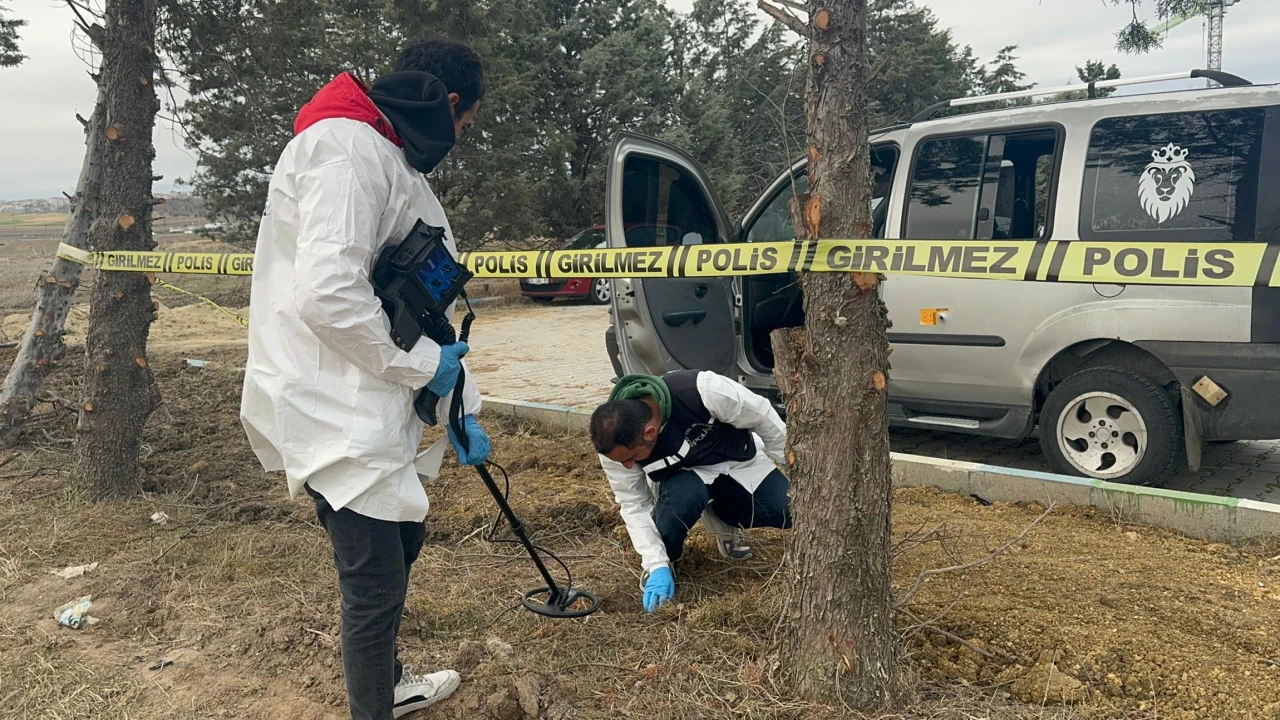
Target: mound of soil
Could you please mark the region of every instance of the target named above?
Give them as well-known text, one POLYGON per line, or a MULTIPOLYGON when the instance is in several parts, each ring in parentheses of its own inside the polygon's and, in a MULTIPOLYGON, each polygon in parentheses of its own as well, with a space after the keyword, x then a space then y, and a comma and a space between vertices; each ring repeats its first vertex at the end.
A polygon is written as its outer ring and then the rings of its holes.
MULTIPOLYGON (((29 424, 16 456, 0 456, 0 716, 346 718, 339 646, 339 603, 329 547, 308 500, 289 501, 283 478, 260 471, 237 420, 244 350, 224 345, 201 348, 202 368, 186 363, 192 350, 157 347, 151 358, 165 401, 147 426, 140 496, 129 502, 90 504, 77 501, 69 475, 71 442, 82 357, 74 346, 50 378, 48 406, 29 424), (53 609, 88 594, 98 623, 78 631, 56 625, 53 609), (85 576, 64 581, 48 571, 93 562, 100 564, 85 576)), ((510 478, 510 501, 538 541, 570 566, 574 584, 597 593, 604 608, 586 621, 551 621, 519 610, 519 595, 540 582, 502 523, 490 537, 496 508, 473 471, 450 464, 428 491, 432 501, 428 543, 414 569, 401 637, 403 659, 421 670, 451 665, 465 674, 457 696, 421 716, 435 718, 838 718, 850 713, 800 702, 787 694, 773 644, 786 585, 784 532, 751 532, 756 557, 740 564, 722 561, 708 536, 696 529, 677 572, 679 605, 649 616, 640 608, 639 568, 588 440, 486 416, 498 462, 510 478)), ((1161 530, 1130 526, 1092 509, 1056 508, 1007 552, 983 566, 930 579, 900 618, 907 671, 918 688, 909 717, 1085 717, 1258 718, 1280 713, 1279 550, 1272 546, 1236 547, 1192 541, 1161 530)), ((1015 538, 1044 511, 1035 505, 991 504, 926 489, 895 492, 895 588, 901 594, 923 569, 964 564, 1015 538)))

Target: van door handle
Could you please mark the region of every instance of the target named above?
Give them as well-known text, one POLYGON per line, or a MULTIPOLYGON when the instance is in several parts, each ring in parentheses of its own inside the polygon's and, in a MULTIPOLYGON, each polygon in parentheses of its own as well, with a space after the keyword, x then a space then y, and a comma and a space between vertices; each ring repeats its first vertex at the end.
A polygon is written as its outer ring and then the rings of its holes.
POLYGON ((694 293, 696 298, 701 299, 705 298, 708 292, 708 286, 704 284, 699 284, 695 286, 694 293))
POLYGON ((687 322, 692 321, 695 325, 701 322, 707 315, 707 310, 688 310, 686 311, 669 311, 663 313, 663 319, 666 324, 672 327, 679 327, 687 322))

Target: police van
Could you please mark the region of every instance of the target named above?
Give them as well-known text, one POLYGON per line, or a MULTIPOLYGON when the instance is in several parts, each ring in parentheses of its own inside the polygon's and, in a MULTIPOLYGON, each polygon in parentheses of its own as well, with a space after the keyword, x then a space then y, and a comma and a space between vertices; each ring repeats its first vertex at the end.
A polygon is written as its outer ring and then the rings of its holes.
MULTIPOLYGON (((906 122, 872 133, 873 233, 875 238, 950 241, 1032 241, 1035 282, 892 274, 880 289, 892 323, 889 410, 891 424, 1014 439, 1037 435, 1049 463, 1057 472, 1135 484, 1158 482, 1185 464, 1196 470, 1205 442, 1280 438, 1280 288, 1266 287, 1280 251, 1280 85, 1257 85, 1221 71, 1197 70, 1158 76, 1092 83, 1085 99, 1015 105, 1034 96, 1086 90, 1080 85, 943 101, 906 122), (1261 256, 1258 287, 1125 285, 1136 272, 1212 279, 1228 270, 1225 257, 1199 256, 1189 242, 1235 243, 1261 256), (1085 263, 1110 268, 1103 283, 1052 283, 1072 241, 1124 243, 1119 253, 1090 252, 1085 263), (1211 87, 1098 98, 1101 89, 1190 79, 1205 78, 1211 87), (998 108, 938 118, 944 109, 985 104, 998 108)), ((770 331, 803 324, 803 302, 794 272, 731 278, 691 277, 616 280, 607 348, 619 372, 659 373, 686 367, 718 371, 776 400, 770 331)), ((614 139, 607 177, 606 229, 610 248, 792 240, 794 236, 788 202, 807 187, 803 159, 777 178, 740 221, 727 217, 703 168, 679 149, 647 137, 624 133, 614 139), (680 233, 625 233, 636 225, 682 228, 680 233)))

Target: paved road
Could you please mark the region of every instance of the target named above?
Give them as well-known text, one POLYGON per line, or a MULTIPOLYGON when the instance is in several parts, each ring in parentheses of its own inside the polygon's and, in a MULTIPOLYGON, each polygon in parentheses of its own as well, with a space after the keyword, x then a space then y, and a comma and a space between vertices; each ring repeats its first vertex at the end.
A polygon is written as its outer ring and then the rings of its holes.
MULTIPOLYGON (((471 363, 485 395, 591 409, 609 392, 613 372, 604 349, 604 333, 608 323, 607 307, 557 304, 550 306, 478 307, 471 363)), ((1167 488, 1280 503, 1280 440, 1213 445, 1206 449, 1202 470, 1194 473, 1185 470, 1165 484, 1167 488)), ((893 430, 891 440, 894 451, 919 455, 1042 471, 1049 471, 1036 440, 1010 441, 915 429, 893 430)))

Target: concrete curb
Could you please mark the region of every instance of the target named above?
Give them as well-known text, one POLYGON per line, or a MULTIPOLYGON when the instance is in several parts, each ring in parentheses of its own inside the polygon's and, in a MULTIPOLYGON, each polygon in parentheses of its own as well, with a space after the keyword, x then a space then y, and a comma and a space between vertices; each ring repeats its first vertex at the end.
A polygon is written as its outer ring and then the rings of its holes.
MULTIPOLYGON (((1280 533, 1280 505, 1249 500, 1146 487, 1137 487, 1098 480, 897 453, 892 453, 894 486, 899 487, 931 486, 947 492, 976 496, 988 502, 1037 502, 1091 506, 1125 521, 1166 528, 1188 536, 1218 542, 1238 542, 1280 533)), ((486 411, 530 421, 558 430, 586 432, 591 414, 584 410, 546 404, 486 397, 483 404, 486 411)))

